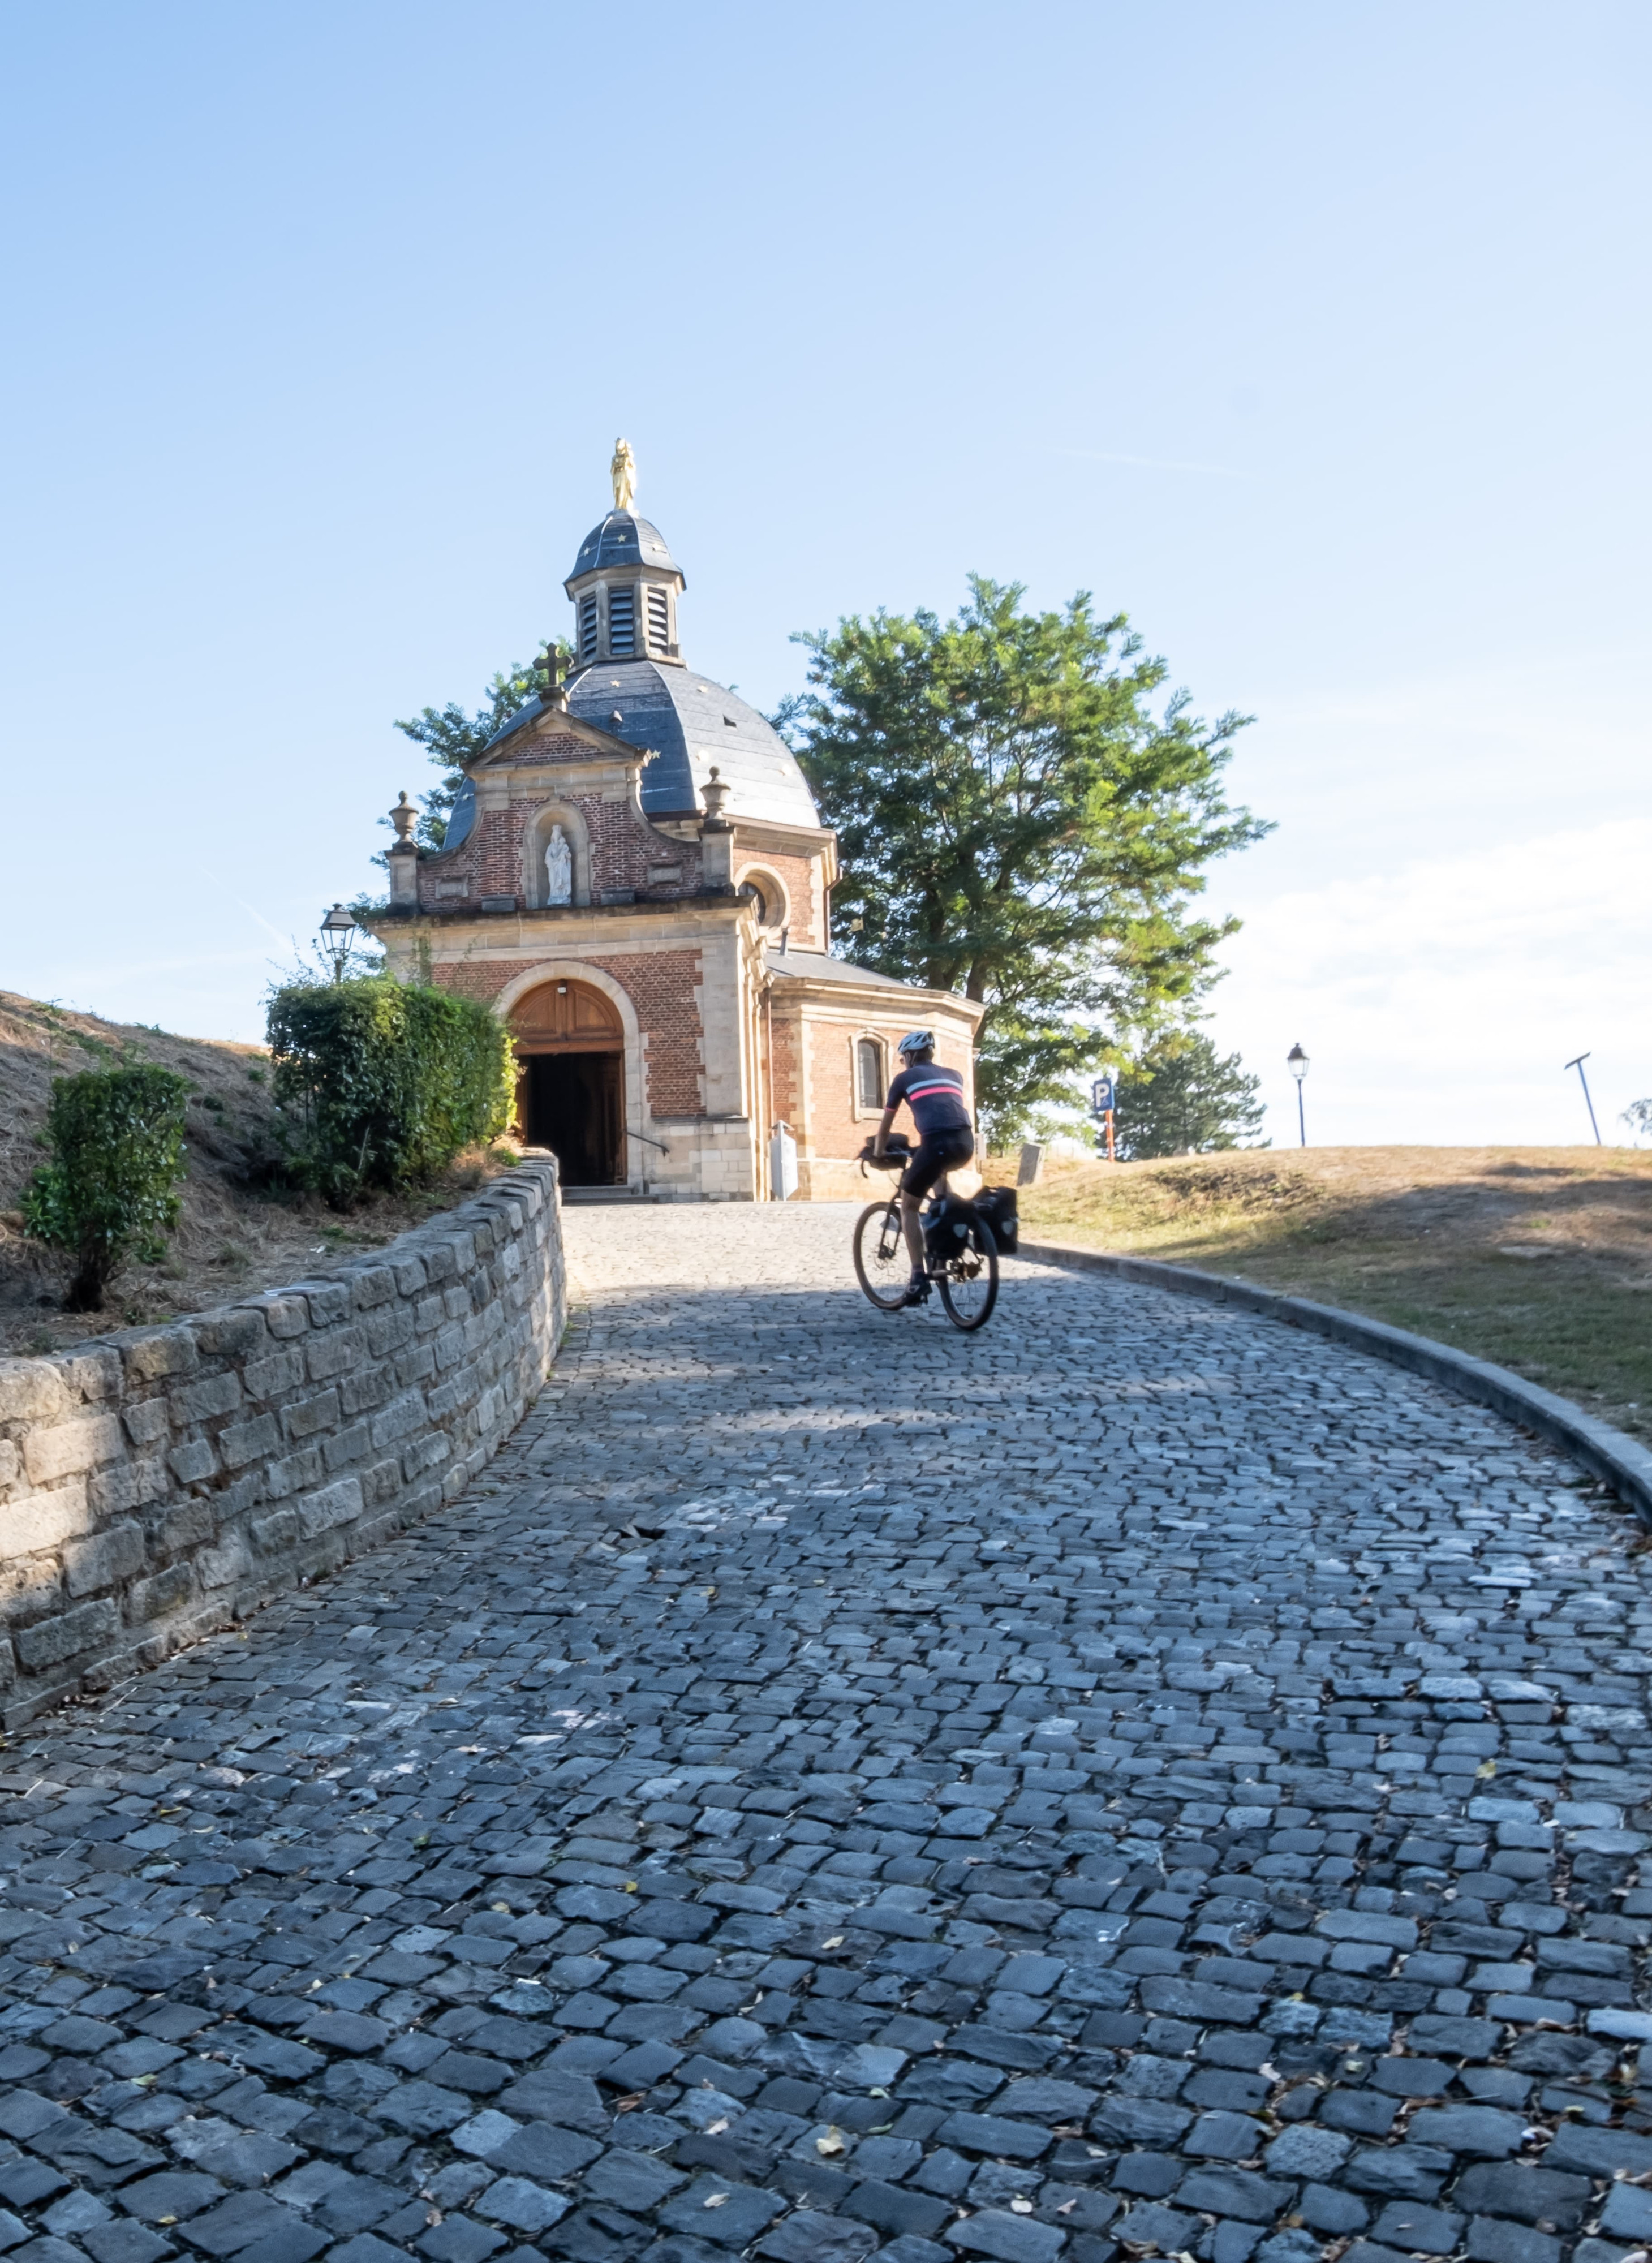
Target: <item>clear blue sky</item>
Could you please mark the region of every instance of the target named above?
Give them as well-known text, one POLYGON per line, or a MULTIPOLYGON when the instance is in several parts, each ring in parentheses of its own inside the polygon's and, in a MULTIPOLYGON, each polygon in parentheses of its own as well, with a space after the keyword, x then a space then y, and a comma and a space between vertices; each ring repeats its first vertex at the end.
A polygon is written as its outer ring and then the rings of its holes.
POLYGON ((1565 1057, 1592 1045, 1606 1112, 1652 1088, 1647 1013, 1648 92, 1652 17, 1632 4, 1315 4, 717 6, 632 11, 518 4, 169 5, 12 10, 4 17, 4 549, 0 562, 7 828, 0 985, 202 1034, 257 1036, 269 969, 331 898, 370 885, 379 816, 420 767, 390 719, 481 685, 568 618, 559 583, 605 499, 614 434, 632 439, 647 510, 687 570, 683 633, 692 662, 765 705, 801 679, 790 633, 876 605, 952 607, 970 568, 1125 608, 1202 707, 1250 710, 1234 786, 1279 830, 1213 874, 1212 901, 1245 916, 1214 1027, 1264 1072, 1281 1138, 1287 1046, 1306 1045, 1316 1137, 1533 1139, 1587 1134, 1565 1057))

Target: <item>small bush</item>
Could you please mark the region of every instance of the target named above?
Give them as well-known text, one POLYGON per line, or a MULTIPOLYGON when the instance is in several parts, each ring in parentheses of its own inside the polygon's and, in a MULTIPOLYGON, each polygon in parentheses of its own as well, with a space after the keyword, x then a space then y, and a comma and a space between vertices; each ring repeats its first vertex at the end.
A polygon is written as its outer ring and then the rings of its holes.
POLYGON ((24 1195, 25 1228, 39 1239, 71 1254, 76 1263, 65 1302, 71 1312, 101 1311, 107 1285, 130 1254, 153 1263, 163 1254, 163 1235, 175 1225, 180 1203, 174 1188, 184 1174, 184 1123, 188 1088, 185 1079, 160 1067, 90 1070, 54 1081, 46 1132, 52 1160, 35 1172, 24 1195))
POLYGON ((336 984, 290 984, 273 993, 267 1015, 274 1095, 287 1119, 286 1165, 289 1177, 343 1210, 370 1189, 395 1190, 431 1180, 464 1147, 493 1138, 508 1122, 513 1096, 509 1034, 485 1006, 440 990, 376 973, 336 984))

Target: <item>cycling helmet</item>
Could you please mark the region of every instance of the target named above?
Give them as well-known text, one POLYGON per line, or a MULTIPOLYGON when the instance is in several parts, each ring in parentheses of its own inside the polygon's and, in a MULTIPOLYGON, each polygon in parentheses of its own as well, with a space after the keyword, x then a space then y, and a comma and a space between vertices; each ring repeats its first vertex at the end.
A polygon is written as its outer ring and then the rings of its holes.
POLYGON ((934 1032, 928 1030, 912 1030, 900 1041, 897 1050, 902 1059, 909 1060, 922 1052, 932 1052, 935 1048, 934 1032))

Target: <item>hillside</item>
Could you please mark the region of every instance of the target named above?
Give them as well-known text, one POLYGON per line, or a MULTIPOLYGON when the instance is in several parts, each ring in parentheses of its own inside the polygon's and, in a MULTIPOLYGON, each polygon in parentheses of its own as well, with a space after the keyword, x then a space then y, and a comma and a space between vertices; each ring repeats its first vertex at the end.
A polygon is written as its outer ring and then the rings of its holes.
POLYGON ((206 1307, 296 1278, 352 1248, 377 1246, 463 1195, 511 1158, 464 1157, 439 1186, 403 1200, 381 1198, 343 1218, 314 1199, 274 1198, 240 1182, 250 1159, 272 1148, 273 1112, 264 1052, 252 1045, 178 1038, 150 1027, 120 1025, 0 991, 0 1356, 57 1350, 96 1334, 206 1307), (18 1204, 28 1177, 44 1155, 40 1141, 53 1078, 86 1068, 141 1063, 171 1068, 190 1081, 187 1170, 179 1227, 159 1266, 134 1266, 118 1279, 102 1314, 70 1315, 61 1309, 64 1269, 55 1256, 24 1237, 18 1204))
MULTIPOLYGON (((1194 1266, 1368 1314, 1507 1365, 1652 1443, 1652 1153, 1594 1148, 1362 1148, 1253 1151, 1115 1166, 1087 1160, 1050 1160, 1040 1185, 1022 1191, 1020 1211, 1028 1238, 1045 1237, 1194 1266)), ((990 1175, 1014 1175, 1007 1158, 990 1175)))

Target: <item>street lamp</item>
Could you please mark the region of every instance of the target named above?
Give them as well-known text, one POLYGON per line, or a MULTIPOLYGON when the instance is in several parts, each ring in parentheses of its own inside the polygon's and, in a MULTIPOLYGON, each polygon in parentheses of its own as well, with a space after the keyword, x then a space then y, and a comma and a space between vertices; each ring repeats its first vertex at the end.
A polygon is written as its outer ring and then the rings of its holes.
POLYGON ((352 915, 339 902, 336 901, 324 915, 320 930, 323 948, 332 960, 334 982, 341 984, 356 930, 356 923, 352 915))
POLYGON ((1302 1085, 1309 1066, 1308 1058, 1299 1044, 1294 1044, 1287 1058, 1287 1066, 1297 1083, 1299 1108, 1299 1127, 1301 1146, 1306 1147, 1306 1138, 1302 1085))

